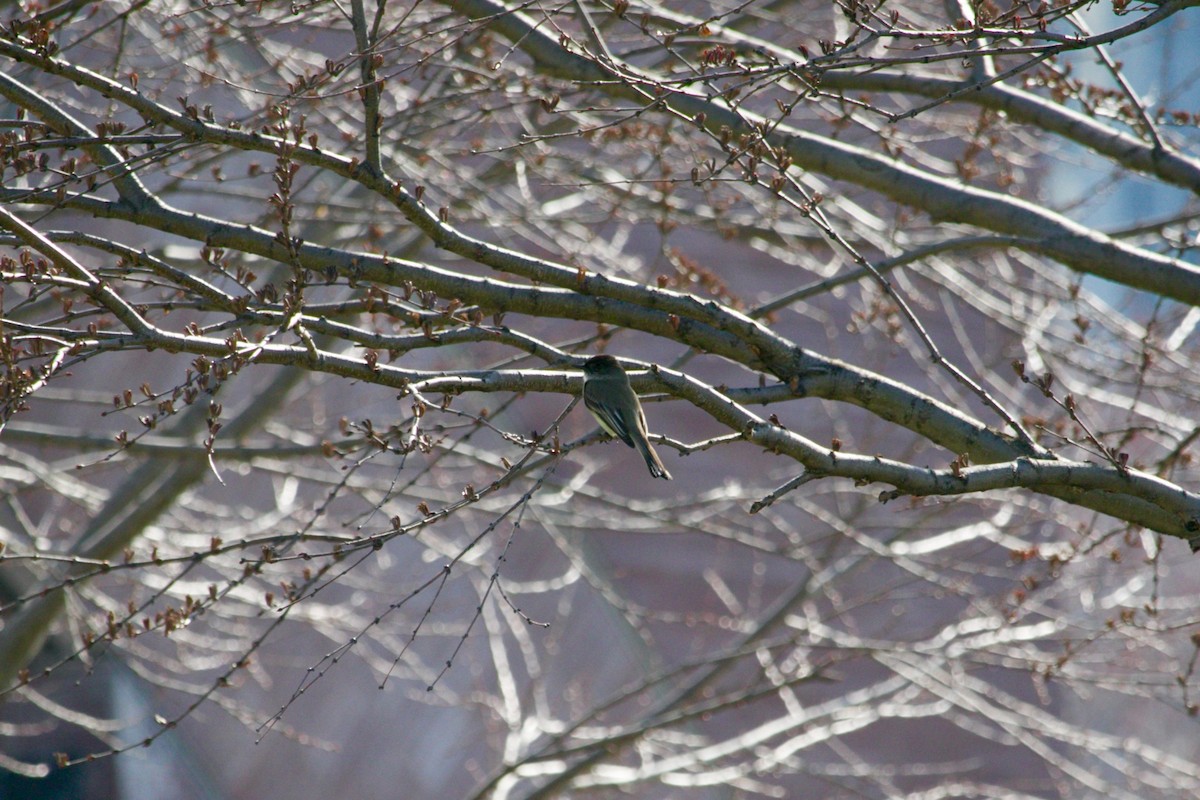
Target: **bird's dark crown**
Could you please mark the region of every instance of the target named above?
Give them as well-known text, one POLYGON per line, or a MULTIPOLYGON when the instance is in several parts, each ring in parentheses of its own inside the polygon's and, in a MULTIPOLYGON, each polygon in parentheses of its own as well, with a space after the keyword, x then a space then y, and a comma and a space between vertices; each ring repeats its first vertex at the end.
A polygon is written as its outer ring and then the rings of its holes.
POLYGON ((620 365, 616 358, 607 354, 602 354, 591 357, 584 363, 582 368, 584 372, 591 374, 610 371, 614 369, 621 370, 620 365))

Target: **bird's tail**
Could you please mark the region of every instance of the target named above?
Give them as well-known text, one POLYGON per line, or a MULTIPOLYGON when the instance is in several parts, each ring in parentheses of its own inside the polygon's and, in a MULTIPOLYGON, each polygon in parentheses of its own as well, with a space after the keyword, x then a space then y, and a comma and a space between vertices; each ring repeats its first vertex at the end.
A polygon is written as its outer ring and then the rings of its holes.
POLYGON ((650 442, 639 439, 637 441, 638 448, 642 455, 653 477, 671 480, 672 476, 663 464, 657 453, 649 443, 650 442))

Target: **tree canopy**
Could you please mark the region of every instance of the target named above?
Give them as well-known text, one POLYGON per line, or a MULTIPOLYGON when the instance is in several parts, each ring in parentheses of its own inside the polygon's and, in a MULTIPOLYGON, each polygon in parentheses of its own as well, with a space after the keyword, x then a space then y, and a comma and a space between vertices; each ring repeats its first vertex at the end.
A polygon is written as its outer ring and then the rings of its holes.
POLYGON ((0 278, 3 282, 0 399, 0 688, 14 729, 0 767, 30 777, 87 768, 165 737, 192 736, 205 758, 255 764, 258 797, 322 787, 318 773, 265 767, 240 745, 344 749, 327 763, 357 763, 353 795, 411 780, 416 796, 541 797, 611 788, 652 797, 681 786, 745 796, 1180 797, 1200 791, 1194 744, 1200 503, 1192 460, 1198 434, 1200 97, 1195 88, 1196 3, 741 3, 567 2, 65 2, 0 6, 0 278), (676 481, 651 481, 637 455, 598 431, 578 401, 582 362, 599 351, 619 356, 643 402, 653 442, 676 481), (152 694, 156 725, 78 706, 77 686, 107 685, 118 665, 152 694), (95 738, 47 753, 48 723, 95 738), (430 766, 449 740, 459 748, 440 772, 430 766), (406 758, 368 761, 375 745, 406 758))

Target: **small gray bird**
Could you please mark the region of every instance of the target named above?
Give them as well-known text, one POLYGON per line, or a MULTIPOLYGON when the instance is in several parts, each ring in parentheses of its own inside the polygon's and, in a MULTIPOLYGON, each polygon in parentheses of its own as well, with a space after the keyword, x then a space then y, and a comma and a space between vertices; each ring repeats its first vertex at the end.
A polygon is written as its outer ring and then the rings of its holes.
POLYGON ((604 431, 640 452, 646 463, 652 476, 671 480, 672 478, 648 440, 647 427, 642 407, 618 361, 610 355, 597 355, 587 360, 582 367, 584 374, 583 398, 586 406, 604 431))

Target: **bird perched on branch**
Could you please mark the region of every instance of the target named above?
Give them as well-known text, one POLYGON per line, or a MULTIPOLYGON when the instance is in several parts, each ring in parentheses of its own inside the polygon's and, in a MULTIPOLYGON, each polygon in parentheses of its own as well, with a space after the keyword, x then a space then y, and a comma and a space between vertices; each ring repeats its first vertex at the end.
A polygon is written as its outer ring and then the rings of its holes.
POLYGON ((583 397, 585 405, 605 432, 639 451, 644 459, 652 476, 670 480, 672 477, 649 442, 645 416, 640 402, 619 362, 611 355, 597 355, 587 360, 583 365, 584 378, 583 397))

